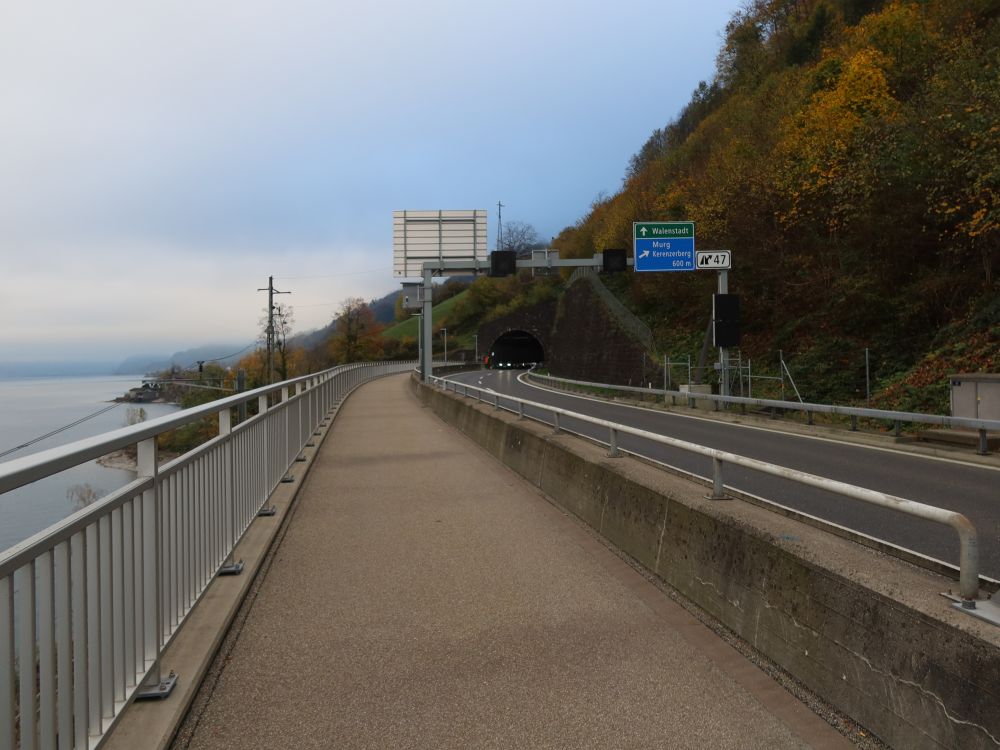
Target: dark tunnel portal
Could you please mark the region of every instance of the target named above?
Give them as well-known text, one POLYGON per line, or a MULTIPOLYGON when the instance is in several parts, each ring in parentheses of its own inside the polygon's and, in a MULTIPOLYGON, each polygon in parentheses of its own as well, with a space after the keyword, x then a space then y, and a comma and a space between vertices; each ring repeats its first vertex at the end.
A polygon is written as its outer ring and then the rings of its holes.
POLYGON ((529 333, 518 330, 505 332, 493 344, 490 350, 490 367, 494 369, 523 369, 544 361, 544 351, 539 341, 529 333))

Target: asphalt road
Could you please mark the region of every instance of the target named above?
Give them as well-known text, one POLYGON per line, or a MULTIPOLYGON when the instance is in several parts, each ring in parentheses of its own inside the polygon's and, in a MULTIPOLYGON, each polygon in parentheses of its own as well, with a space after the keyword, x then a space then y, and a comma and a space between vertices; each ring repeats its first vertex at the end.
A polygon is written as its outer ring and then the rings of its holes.
MULTIPOLYGON (((740 425, 692 416, 625 406, 552 391, 518 382, 519 371, 482 371, 452 376, 456 380, 528 400, 551 405, 694 443, 960 512, 973 523, 979 534, 981 574, 1000 579, 1000 469, 942 459, 782 432, 765 427, 740 425)), ((958 565, 958 539, 951 528, 735 466, 726 468, 725 485, 810 514, 891 543, 952 564, 958 565)), ((619 447, 702 477, 711 477, 710 459, 629 436, 621 436, 619 447)), ((579 421, 562 419, 561 428, 606 441, 606 433, 579 421)), ((551 423, 551 415, 527 413, 551 423)))

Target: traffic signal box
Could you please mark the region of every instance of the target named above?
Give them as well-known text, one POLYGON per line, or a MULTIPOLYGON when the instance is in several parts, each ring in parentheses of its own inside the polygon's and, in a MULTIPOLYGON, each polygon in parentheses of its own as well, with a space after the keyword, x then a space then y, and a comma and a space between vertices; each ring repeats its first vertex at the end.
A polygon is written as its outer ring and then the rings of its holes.
POLYGON ((623 272, 627 270, 627 253, 625 249, 605 249, 603 252, 603 272, 608 273, 623 272))
POLYGON ((516 251, 493 251, 490 255, 490 271, 489 275, 492 277, 502 277, 512 275, 516 273, 516 251))
POLYGON ((740 309, 739 296, 732 294, 713 294, 713 346, 725 348, 740 346, 740 309))

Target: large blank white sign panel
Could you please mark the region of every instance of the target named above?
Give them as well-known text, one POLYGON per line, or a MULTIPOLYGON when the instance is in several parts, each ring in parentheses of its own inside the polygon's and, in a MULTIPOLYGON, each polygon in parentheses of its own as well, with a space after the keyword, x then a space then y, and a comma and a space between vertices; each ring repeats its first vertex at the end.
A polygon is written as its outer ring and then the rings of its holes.
POLYGON ((457 262, 466 264, 464 268, 440 269, 440 273, 446 275, 459 275, 466 274, 480 266, 488 266, 487 235, 487 211, 483 210, 406 210, 393 212, 393 273, 396 278, 422 278, 424 262, 457 262))

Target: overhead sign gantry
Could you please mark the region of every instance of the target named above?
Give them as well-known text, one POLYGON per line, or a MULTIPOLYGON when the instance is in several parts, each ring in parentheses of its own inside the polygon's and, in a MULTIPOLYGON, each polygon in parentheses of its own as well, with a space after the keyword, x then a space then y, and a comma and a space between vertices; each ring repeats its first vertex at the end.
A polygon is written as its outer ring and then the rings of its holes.
MULTIPOLYGON (((563 259, 553 252, 529 259, 517 259, 512 251, 487 252, 486 210, 410 210, 393 212, 393 259, 394 277, 406 279, 423 279, 418 293, 413 283, 404 283, 408 309, 413 309, 417 297, 422 305, 421 336, 423 342, 432 342, 433 276, 478 274, 489 271, 494 276, 507 275, 523 268, 549 269, 567 267, 589 267, 611 271, 623 270, 632 263, 621 249, 610 250, 587 259, 563 259)), ((421 352, 421 372, 425 381, 432 371, 432 348, 428 343, 421 352)))

